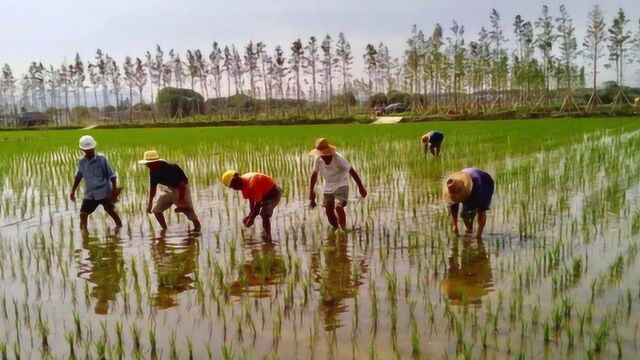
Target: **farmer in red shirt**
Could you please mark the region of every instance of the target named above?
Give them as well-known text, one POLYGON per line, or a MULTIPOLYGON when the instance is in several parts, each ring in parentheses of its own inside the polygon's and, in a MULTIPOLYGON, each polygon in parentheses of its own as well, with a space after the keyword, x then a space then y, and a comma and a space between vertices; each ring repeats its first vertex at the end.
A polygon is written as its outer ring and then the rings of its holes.
POLYGON ((242 220, 243 224, 247 227, 251 227, 256 217, 260 215, 262 219, 263 229, 265 233, 265 241, 271 242, 271 226, 270 219, 273 214, 274 209, 280 201, 282 195, 282 191, 272 178, 265 174, 254 172, 248 173, 241 175, 234 170, 228 170, 222 176, 221 180, 225 186, 242 192, 243 198, 249 200, 250 208, 250 214, 242 220))

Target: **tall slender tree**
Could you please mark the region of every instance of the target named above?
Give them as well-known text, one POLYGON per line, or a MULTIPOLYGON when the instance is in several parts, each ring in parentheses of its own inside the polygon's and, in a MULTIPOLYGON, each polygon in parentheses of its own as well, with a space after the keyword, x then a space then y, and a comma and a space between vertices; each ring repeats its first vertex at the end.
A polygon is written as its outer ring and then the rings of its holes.
POLYGON ((538 31, 535 42, 542 55, 545 78, 545 92, 542 99, 547 103, 550 99, 550 81, 553 65, 553 47, 557 37, 554 31, 553 18, 549 13, 549 9, 547 5, 543 5, 541 14, 535 24, 538 31))
POLYGON ((251 40, 245 48, 244 60, 246 73, 247 73, 249 77, 250 91, 250 95, 253 99, 257 97, 256 90, 256 85, 258 74, 258 65, 259 53, 257 48, 251 40))
POLYGON ((377 51, 375 47, 371 44, 367 44, 363 58, 365 66, 365 71, 368 77, 368 80, 365 87, 367 96, 371 96, 374 90, 374 85, 377 81, 378 64, 377 63, 377 51))
POLYGON ((332 104, 334 72, 333 71, 336 66, 339 60, 333 56, 333 42, 332 38, 327 34, 321 45, 322 53, 322 66, 323 70, 322 75, 322 81, 324 85, 326 99, 329 112, 332 117, 333 115, 333 108, 332 104))
POLYGON ((347 116, 350 112, 349 107, 349 82, 351 75, 351 67, 353 63, 353 57, 351 51, 351 45, 346 39, 343 33, 340 31, 336 45, 336 55, 339 60, 340 64, 339 70, 342 75, 343 82, 342 87, 343 99, 347 116))
POLYGON ((290 70, 293 74, 295 81, 296 97, 298 112, 299 118, 302 114, 301 96, 302 92, 301 86, 302 66, 304 55, 304 47, 300 39, 296 39, 292 44, 291 49, 291 57, 289 60, 290 70))
POLYGON ((629 21, 623 9, 620 8, 613 20, 612 24, 608 30, 609 35, 608 38, 609 60, 613 63, 616 71, 616 81, 618 86, 622 87, 624 78, 624 70, 625 61, 629 62, 625 57, 632 34, 626 28, 629 21))
POLYGON ((604 14, 599 5, 594 5, 594 6, 588 15, 588 23, 585 37, 583 43, 583 52, 587 60, 592 66, 592 80, 593 82, 592 93, 587 106, 588 110, 592 110, 596 105, 599 100, 597 92, 598 67, 599 61, 604 55, 604 43, 606 39, 606 25, 604 17, 604 14))
POLYGON ((212 50, 209 56, 209 72, 212 76, 213 80, 213 88, 217 98, 221 98, 221 87, 222 69, 221 64, 223 61, 223 53, 217 42, 214 41, 212 45, 212 50))
MULTIPOLYGON (((310 84, 311 99, 314 106, 317 99, 317 67, 320 60, 319 55, 319 47, 315 36, 311 36, 308 41, 304 48, 305 52, 304 58, 304 63, 305 73, 311 77, 311 86, 310 84)), ((315 109, 314 114, 315 116, 315 109)))

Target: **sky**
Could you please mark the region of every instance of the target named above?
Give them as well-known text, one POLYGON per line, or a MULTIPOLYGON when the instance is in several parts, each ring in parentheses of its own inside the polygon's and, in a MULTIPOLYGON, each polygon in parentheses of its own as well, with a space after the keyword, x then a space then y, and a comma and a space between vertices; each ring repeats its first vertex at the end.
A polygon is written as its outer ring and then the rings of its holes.
MULTIPOLYGON (((640 9, 637 0, 570 0, 558 1, 494 0, 472 1, 450 0, 322 0, 242 0, 230 1, 208 0, 83 0, 0 0, 0 64, 7 63, 13 68, 15 74, 23 73, 31 61, 58 64, 72 61, 77 51, 84 60, 92 60, 98 47, 120 61, 127 55, 141 58, 158 43, 167 52, 172 48, 180 52, 183 58, 185 50, 198 48, 208 53, 212 43, 244 45, 251 40, 265 42, 271 52, 277 44, 288 50, 292 41, 298 38, 307 39, 311 34, 321 38, 328 33, 335 37, 342 30, 352 45, 357 70, 362 68, 362 55, 367 43, 377 44, 381 41, 388 45, 393 56, 401 57, 413 23, 428 34, 438 22, 447 30, 454 19, 465 26, 467 40, 476 35, 481 26, 490 26, 489 15, 492 8, 498 9, 506 35, 511 39, 513 18, 518 14, 531 21, 538 17, 543 4, 547 4, 555 16, 561 4, 565 4, 577 29, 578 44, 582 43, 588 10, 597 2, 605 11, 606 18, 609 23, 620 6, 631 20, 628 29, 637 32, 640 9)), ((640 84, 640 72, 635 65, 625 76, 630 83, 640 84)), ((614 76, 605 73, 603 78, 614 76)), ((512 39, 509 45, 516 46, 512 39)))

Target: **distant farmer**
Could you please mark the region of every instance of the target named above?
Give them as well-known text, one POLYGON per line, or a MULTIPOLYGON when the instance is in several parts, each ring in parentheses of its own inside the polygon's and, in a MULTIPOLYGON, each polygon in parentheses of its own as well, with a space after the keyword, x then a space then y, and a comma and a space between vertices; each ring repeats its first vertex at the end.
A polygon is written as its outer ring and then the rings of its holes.
POLYGON ((70 200, 76 202, 76 191, 82 179, 84 179, 85 185, 85 190, 80 212, 80 228, 86 231, 88 216, 94 212, 97 208, 100 205, 114 221, 118 228, 122 226, 121 220, 115 209, 115 204, 120 191, 117 186, 117 176, 111 167, 106 157, 102 154, 94 152, 97 145, 97 143, 93 137, 87 135, 80 137, 79 144, 79 148, 84 152, 84 156, 78 160, 77 170, 70 195, 70 200))
POLYGON ((444 139, 444 135, 440 132, 436 131, 431 131, 421 137, 421 142, 425 156, 427 155, 427 152, 431 152, 431 154, 435 157, 439 156, 442 143, 444 139))
POLYGON ((243 198, 249 200, 250 210, 248 215, 244 218, 242 222, 246 227, 251 227, 254 223, 255 219, 259 214, 261 217, 266 242, 271 242, 271 225, 270 218, 272 217, 274 209, 280 202, 282 194, 282 190, 271 177, 262 173, 252 172, 241 175, 234 170, 228 170, 220 177, 223 185, 237 191, 241 191, 243 198))
POLYGON ((175 213, 184 213, 188 219, 193 223, 193 231, 198 233, 202 227, 194 210, 190 190, 190 186, 188 178, 180 166, 168 162, 160 157, 157 151, 153 150, 144 152, 144 159, 139 161, 139 164, 146 165, 150 172, 150 185, 147 208, 147 213, 153 213, 162 229, 168 229, 163 212, 175 205, 175 213), (154 205, 154 199, 158 189, 160 192, 159 196, 154 205))
POLYGON ((330 145, 325 138, 318 138, 315 143, 315 148, 309 153, 314 157, 313 168, 310 183, 310 192, 309 199, 311 208, 316 207, 316 197, 315 188, 319 173, 324 177, 325 183, 323 191, 323 203, 329 223, 335 229, 339 228, 344 231, 346 228, 346 214, 344 209, 347 205, 347 201, 349 196, 349 174, 353 179, 358 187, 360 195, 365 198, 367 193, 358 174, 344 157, 337 153, 336 147, 330 145))
POLYGON ((443 185, 443 197, 448 204, 454 233, 459 236, 458 221, 458 213, 466 226, 466 233, 470 235, 473 231, 473 222, 477 213, 478 216, 478 228, 476 236, 481 238, 486 222, 487 217, 486 213, 489 209, 494 191, 494 181, 490 174, 477 168, 466 168, 449 176, 443 185), (459 204, 462 203, 462 208, 459 213, 459 204))

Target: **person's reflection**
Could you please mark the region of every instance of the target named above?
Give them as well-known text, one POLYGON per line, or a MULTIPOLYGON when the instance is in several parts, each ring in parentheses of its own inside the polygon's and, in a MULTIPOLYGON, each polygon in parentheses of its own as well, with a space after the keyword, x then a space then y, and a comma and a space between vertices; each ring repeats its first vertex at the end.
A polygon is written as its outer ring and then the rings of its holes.
POLYGON ((106 237, 105 241, 101 241, 98 237, 89 236, 88 234, 83 234, 82 239, 82 248, 75 251, 79 253, 78 266, 79 268, 77 276, 95 285, 91 288, 90 296, 96 299, 95 312, 97 314, 104 315, 109 313, 110 303, 116 300, 117 295, 121 289, 121 284, 124 274, 124 261, 119 237, 114 235, 106 237))
POLYGON ((242 266, 242 270, 238 280, 230 283, 230 293, 235 296, 242 296, 246 295, 256 298, 262 298, 271 296, 271 287, 282 282, 286 274, 286 267, 281 255, 281 251, 279 243, 275 242, 268 243, 260 241, 256 242, 251 239, 245 239, 243 246, 246 251, 250 252, 250 257, 242 266))
POLYGON ((456 238, 452 243, 451 252, 449 259, 448 271, 443 281, 442 286, 452 303, 458 305, 464 305, 468 304, 477 305, 481 304, 481 298, 491 291, 493 287, 492 271, 489 256, 481 239, 476 241, 466 238, 460 239, 456 238), (462 253, 459 255, 459 242, 462 241, 462 253))
POLYGON ((311 252, 311 269, 315 281, 318 285, 321 298, 320 309, 325 326, 325 330, 330 331, 341 327, 339 315, 349 310, 344 300, 355 297, 362 282, 363 275, 367 270, 366 260, 362 259, 354 265, 353 260, 348 251, 348 241, 346 237, 336 237, 332 233, 318 251, 311 252), (358 267, 355 272, 354 266, 358 267))
POLYGON ((152 298, 152 305, 161 309, 167 309, 177 305, 177 295, 185 291, 193 289, 194 277, 194 273, 198 266, 198 262, 199 248, 197 239, 188 237, 178 242, 168 241, 165 231, 159 237, 153 240, 151 248, 153 262, 155 266, 157 281, 157 289, 152 298))

